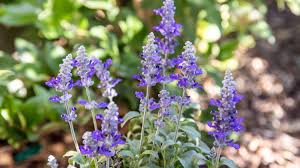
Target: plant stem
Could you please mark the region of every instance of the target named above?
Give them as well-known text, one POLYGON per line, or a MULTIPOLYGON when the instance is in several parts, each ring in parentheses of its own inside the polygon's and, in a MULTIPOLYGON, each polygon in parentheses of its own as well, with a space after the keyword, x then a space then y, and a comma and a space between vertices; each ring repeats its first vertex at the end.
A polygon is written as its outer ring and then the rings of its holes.
POLYGON ((108 157, 106 161, 106 168, 109 168, 110 166, 110 158, 108 157))
POLYGON ((219 165, 222 148, 221 150, 220 146, 218 146, 217 151, 216 164, 215 165, 216 167, 214 168, 219 168, 219 165))
MULTIPOLYGON (((76 135, 74 129, 73 123, 70 121, 68 122, 70 129, 72 138, 77 152, 80 152, 78 143, 76 137, 76 135)), ((70 114, 70 110, 69 106, 67 102, 64 103, 64 104, 68 114, 70 114)))
MULTIPOLYGON (((162 65, 163 71, 163 77, 167 76, 166 75, 166 71, 167 65, 168 54, 165 53, 163 63, 163 67, 162 65)), ((163 90, 165 90, 166 86, 166 85, 163 81, 162 87, 163 85, 163 90)))
MULTIPOLYGON (((91 109, 93 123, 95 131, 96 130, 99 130, 97 128, 97 124, 95 116, 94 108, 91 109)), ((89 88, 87 87, 85 87, 86 91, 86 93, 89 103, 91 102, 91 98, 89 88)))
POLYGON ((144 128, 146 117, 146 113, 148 106, 148 102, 150 91, 150 86, 148 85, 146 90, 146 94, 145 103, 143 111, 142 125, 141 134, 139 147, 139 151, 141 151, 144 137, 144 128))
POLYGON ((94 160, 95 168, 99 168, 98 162, 96 156, 95 158, 95 162, 94 160))
POLYGON ((167 165, 166 160, 165 156, 166 158, 166 153, 164 149, 163 148, 163 153, 164 153, 163 157, 164 163, 164 168, 166 168, 166 163, 167 165))
MULTIPOLYGON (((180 126, 180 121, 182 114, 183 110, 183 106, 182 102, 181 102, 179 110, 179 113, 177 117, 177 121, 175 135, 174 140, 176 143, 177 139, 178 133, 180 126)), ((185 95, 186 89, 183 89, 182 96, 183 98, 185 95)))

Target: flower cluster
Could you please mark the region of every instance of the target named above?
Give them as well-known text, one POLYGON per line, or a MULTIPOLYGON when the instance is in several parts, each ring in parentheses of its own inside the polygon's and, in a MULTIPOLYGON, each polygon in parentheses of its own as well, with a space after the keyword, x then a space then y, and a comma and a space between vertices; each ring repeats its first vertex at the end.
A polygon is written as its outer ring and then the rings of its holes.
POLYGON ((96 130, 92 132, 86 132, 83 136, 83 146, 80 146, 81 153, 90 157, 94 157, 99 155, 103 155, 109 157, 114 156, 115 152, 114 147, 120 144, 124 144, 124 142, 121 138, 121 136, 118 132, 118 124, 123 121, 119 117, 118 107, 113 100, 113 97, 117 96, 117 92, 114 88, 116 84, 120 82, 120 79, 115 79, 110 76, 110 72, 108 70, 111 64, 111 60, 110 59, 105 62, 98 60, 93 60, 94 64, 95 73, 100 81, 98 88, 103 89, 102 96, 108 98, 110 103, 102 103, 104 102, 98 104, 94 101, 93 107, 97 107, 106 108, 104 111, 104 115, 100 114, 97 114, 96 117, 97 120, 102 120, 101 126, 102 130, 96 130))
POLYGON ((158 113, 159 117, 158 120, 156 120, 154 124, 155 124, 156 127, 164 127, 165 124, 164 123, 163 118, 166 117, 170 117, 172 113, 172 106, 171 106, 173 101, 175 100, 175 96, 170 96, 170 93, 166 90, 161 90, 158 96, 159 98, 159 102, 160 108, 158 113))
POLYGON ((236 104, 241 101, 242 97, 242 96, 238 94, 236 89, 235 86, 235 82, 233 78, 232 73, 228 70, 227 69, 223 82, 223 86, 221 90, 221 100, 219 100, 211 99, 210 104, 218 107, 218 110, 214 110, 210 113, 213 115, 213 121, 208 122, 208 125, 212 128, 214 128, 214 131, 209 132, 209 134, 214 136, 215 140, 215 145, 219 147, 223 147, 227 145, 233 147, 237 149, 239 149, 239 145, 234 143, 232 139, 228 138, 232 133, 233 132, 238 132, 240 131, 244 128, 241 124, 243 120, 242 118, 238 118, 237 115, 238 112, 236 108, 236 104))
POLYGON ((87 87, 92 86, 94 82, 93 82, 92 78, 94 74, 93 65, 92 67, 90 59, 87 56, 86 51, 84 46, 80 46, 77 51, 77 56, 74 61, 74 65, 76 66, 77 70, 77 74, 80 78, 80 86, 87 87))
POLYGON ((155 37, 153 33, 150 33, 147 38, 147 42, 145 46, 143 46, 143 51, 141 55, 142 57, 142 62, 141 60, 142 66, 141 71, 141 75, 135 75, 134 78, 140 81, 139 85, 137 86, 153 86, 162 81, 162 72, 161 57, 158 51, 158 47, 156 43, 155 42, 155 37))
POLYGON ((72 78, 73 61, 71 53, 63 59, 63 63, 58 66, 60 66, 59 75, 58 73, 57 77, 53 77, 48 81, 45 84, 49 87, 57 89, 55 90, 62 93, 62 95, 60 96, 56 95, 49 98, 50 101, 55 102, 59 102, 61 103, 68 102, 68 100, 73 96, 67 92, 70 90, 71 90, 74 85, 72 78))
POLYGON ((99 85, 98 83, 98 88, 102 89, 103 90, 102 95, 103 97, 107 97, 107 98, 111 99, 116 96, 117 96, 117 93, 115 89, 113 88, 122 80, 118 79, 115 79, 110 76, 110 72, 107 70, 110 66, 112 62, 112 61, 110 58, 103 63, 100 60, 96 65, 95 63, 95 67, 96 75, 100 81, 99 85))
POLYGON ((174 18, 175 12, 175 8, 174 1, 172 0, 165 0, 162 7, 158 9, 154 10, 154 13, 161 16, 162 17, 161 21, 159 25, 154 27, 154 30, 159 32, 163 37, 163 39, 157 39, 157 41, 161 50, 162 54, 170 54, 174 53, 174 49, 177 44, 175 38, 175 37, 180 36, 180 30, 182 26, 182 25, 176 23, 174 18))
POLYGON ((201 69, 198 67, 197 62, 197 58, 195 55, 196 51, 192 43, 188 41, 185 43, 184 50, 181 55, 177 56, 179 57, 172 60, 172 61, 174 65, 177 65, 178 69, 182 70, 181 71, 181 74, 172 74, 169 76, 173 79, 179 80, 178 81, 178 87, 183 88, 202 88, 200 84, 196 81, 196 77, 202 74, 203 73, 201 69))

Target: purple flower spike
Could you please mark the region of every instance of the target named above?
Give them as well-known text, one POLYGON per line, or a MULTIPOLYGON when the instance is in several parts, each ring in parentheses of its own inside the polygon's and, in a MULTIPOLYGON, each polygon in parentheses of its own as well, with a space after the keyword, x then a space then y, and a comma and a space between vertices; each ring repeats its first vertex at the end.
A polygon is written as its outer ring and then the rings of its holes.
POLYGON ((147 42, 145 46, 143 46, 143 51, 141 55, 143 60, 140 62, 142 62, 142 66, 141 70, 142 74, 140 75, 136 75, 133 77, 141 82, 137 85, 140 86, 153 86, 160 82, 163 79, 161 75, 162 74, 162 70, 161 57, 159 54, 157 45, 155 42, 155 37, 153 33, 150 33, 147 38, 147 42))
POLYGON ((227 145, 232 147, 236 149, 239 149, 239 145, 234 143, 233 140, 230 139, 230 135, 234 132, 239 132, 243 130, 243 126, 241 125, 244 119, 238 118, 237 114, 238 112, 236 108, 236 103, 240 101, 241 100, 241 96, 237 93, 237 91, 235 87, 235 82, 232 75, 230 71, 228 71, 230 70, 226 71, 225 76, 223 82, 223 86, 221 90, 221 100, 219 100, 211 99, 210 104, 218 107, 218 110, 214 110, 210 112, 213 116, 213 121, 210 121, 207 123, 209 127, 214 128, 214 131, 209 132, 209 134, 214 136, 215 140, 217 146, 224 147, 227 145))
POLYGON ((90 65, 91 61, 90 60, 87 56, 84 46, 80 46, 77 51, 77 57, 74 59, 76 60, 77 74, 80 78, 81 80, 81 84, 83 87, 87 87, 92 86, 94 82, 92 81, 92 77, 94 73, 93 68, 94 67, 90 65))
POLYGON ((197 62, 197 58, 195 55, 196 50, 195 49, 191 42, 187 41, 185 44, 183 53, 179 56, 180 62, 177 66, 181 71, 182 72, 178 77, 178 87, 183 88, 201 88, 200 84, 197 82, 195 78, 200 75, 202 74, 202 70, 198 67, 197 62))
POLYGON ((160 33, 163 37, 163 39, 156 39, 157 42, 163 54, 170 54, 174 53, 174 48, 176 47, 177 43, 177 42, 174 37, 180 36, 180 30, 182 26, 181 25, 176 23, 174 18, 175 12, 175 8, 174 1, 172 0, 165 0, 162 7, 158 9, 154 10, 154 13, 161 16, 163 18, 158 26, 154 26, 154 30, 160 33))
POLYGON ((71 113, 63 113, 61 114, 61 118, 66 122, 74 122, 72 121, 76 120, 77 116, 76 112, 76 108, 74 107, 73 106, 70 112, 71 113))
POLYGON ((72 87, 72 72, 71 72, 73 68, 72 63, 73 62, 72 55, 70 54, 66 56, 67 57, 63 59, 63 63, 59 65, 60 68, 58 76, 56 78, 52 77, 49 81, 48 80, 45 84, 48 86, 56 89, 56 91, 64 93, 65 92, 69 91, 72 87))

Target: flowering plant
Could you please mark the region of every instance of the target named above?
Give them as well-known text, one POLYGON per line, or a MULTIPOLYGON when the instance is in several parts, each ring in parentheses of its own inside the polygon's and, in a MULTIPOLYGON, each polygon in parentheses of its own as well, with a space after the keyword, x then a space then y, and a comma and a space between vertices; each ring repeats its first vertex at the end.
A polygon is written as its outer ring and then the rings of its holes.
MULTIPOLYGON (((162 7, 153 12, 162 17, 161 23, 153 28, 158 33, 157 37, 152 31, 148 36, 141 54, 141 63, 140 74, 134 75, 134 79, 138 80, 138 87, 141 87, 141 91, 137 91, 135 95, 140 101, 139 111, 130 111, 123 118, 119 117, 118 107, 114 100, 118 92, 113 88, 122 80, 113 78, 108 70, 112 63, 110 59, 103 62, 97 58, 88 56, 83 46, 79 47, 75 58, 70 54, 64 59, 57 77, 51 79, 45 84, 61 94, 48 98, 52 102, 64 104, 66 111, 61 114, 62 119, 68 123, 76 150, 65 153, 69 158, 70 167, 158 167, 198 167, 203 164, 212 167, 218 167, 222 164, 232 167, 236 166, 231 161, 221 156, 221 149, 228 145, 237 149, 240 147, 230 139, 231 132, 238 132, 242 130, 241 119, 237 118, 237 111, 235 105, 241 100, 241 96, 237 93, 231 72, 226 72, 221 93, 221 100, 212 99, 210 103, 219 109, 212 111, 213 121, 208 122, 208 126, 215 129, 208 133, 216 139, 211 150, 202 140, 195 121, 183 117, 184 110, 192 104, 188 93, 189 89, 203 89, 197 79, 203 72, 197 65, 196 50, 190 41, 185 42, 182 53, 175 57, 175 49, 178 45, 176 38, 181 35, 181 25, 176 23, 174 18, 175 10, 174 0, 165 0, 162 7), (76 102, 91 113, 94 130, 85 132, 82 136, 82 143, 78 143, 73 124, 77 119, 76 107, 71 104, 72 95, 71 90, 75 87, 84 88, 87 100, 81 99, 76 102), (140 132, 126 138, 119 133, 119 125, 123 126, 130 120, 140 121, 137 128, 140 132), (90 90, 95 83, 102 93, 102 101, 98 101, 95 97, 93 100, 90 90), (182 94, 173 93, 167 86, 174 83, 182 94), (156 99, 151 91, 153 87, 162 87, 156 99), (100 130, 97 125, 98 120, 102 121, 100 130), (98 109, 104 109, 100 113, 98 109)), ((52 168, 58 167, 55 157, 50 154, 48 164, 52 168)))

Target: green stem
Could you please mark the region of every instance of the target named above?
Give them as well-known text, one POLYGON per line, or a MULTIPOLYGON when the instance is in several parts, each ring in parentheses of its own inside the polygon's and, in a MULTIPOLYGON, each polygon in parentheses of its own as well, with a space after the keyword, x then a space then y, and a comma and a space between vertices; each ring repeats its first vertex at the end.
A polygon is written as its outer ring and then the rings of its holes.
POLYGON ((166 153, 164 149, 163 151, 164 155, 163 156, 164 164, 164 168, 166 168, 166 163, 167 165, 166 161, 166 157, 165 159, 166 156, 166 153))
MULTIPOLYGON (((166 70, 167 64, 168 54, 165 54, 164 57, 163 64, 162 69, 163 67, 163 75, 165 78, 166 74, 166 70)), ((166 84, 164 83, 161 85, 163 86, 163 90, 165 90, 166 86, 166 84)))
MULTIPOLYGON (((73 123, 70 121, 68 123, 69 125, 72 138, 77 152, 80 152, 78 143, 76 137, 76 135, 74 129, 73 123)), ((72 113, 70 111, 70 110, 69 106, 67 102, 64 103, 64 104, 68 114, 72 113)))
POLYGON ((106 168, 109 168, 110 166, 110 158, 108 157, 106 161, 106 168))
POLYGON ((146 95, 144 109, 143 113, 142 124, 141 134, 139 147, 139 151, 141 151, 143 143, 144 135, 144 128, 146 117, 146 113, 148 106, 148 102, 150 91, 150 87, 149 85, 147 86, 146 95))
POLYGON ((95 164, 95 168, 99 168, 98 162, 96 157, 93 159, 95 159, 94 164, 95 164))
MULTIPOLYGON (((97 124, 95 116, 94 108, 91 109, 93 123, 95 131, 96 130, 99 130, 97 128, 97 124)), ((91 98, 89 88, 87 87, 85 87, 86 91, 86 93, 88 100, 89 104, 91 102, 91 98)))
MULTIPOLYGON (((182 116, 183 109, 183 105, 181 102, 179 109, 179 113, 177 117, 176 129, 174 139, 175 143, 177 141, 178 133, 180 126, 180 120, 182 116)), ((182 97, 186 96, 185 95, 186 90, 184 89, 183 88, 182 97)))
POLYGON ((222 150, 219 146, 217 149, 217 155, 216 159, 215 163, 216 161, 215 168, 219 168, 220 158, 222 150))

